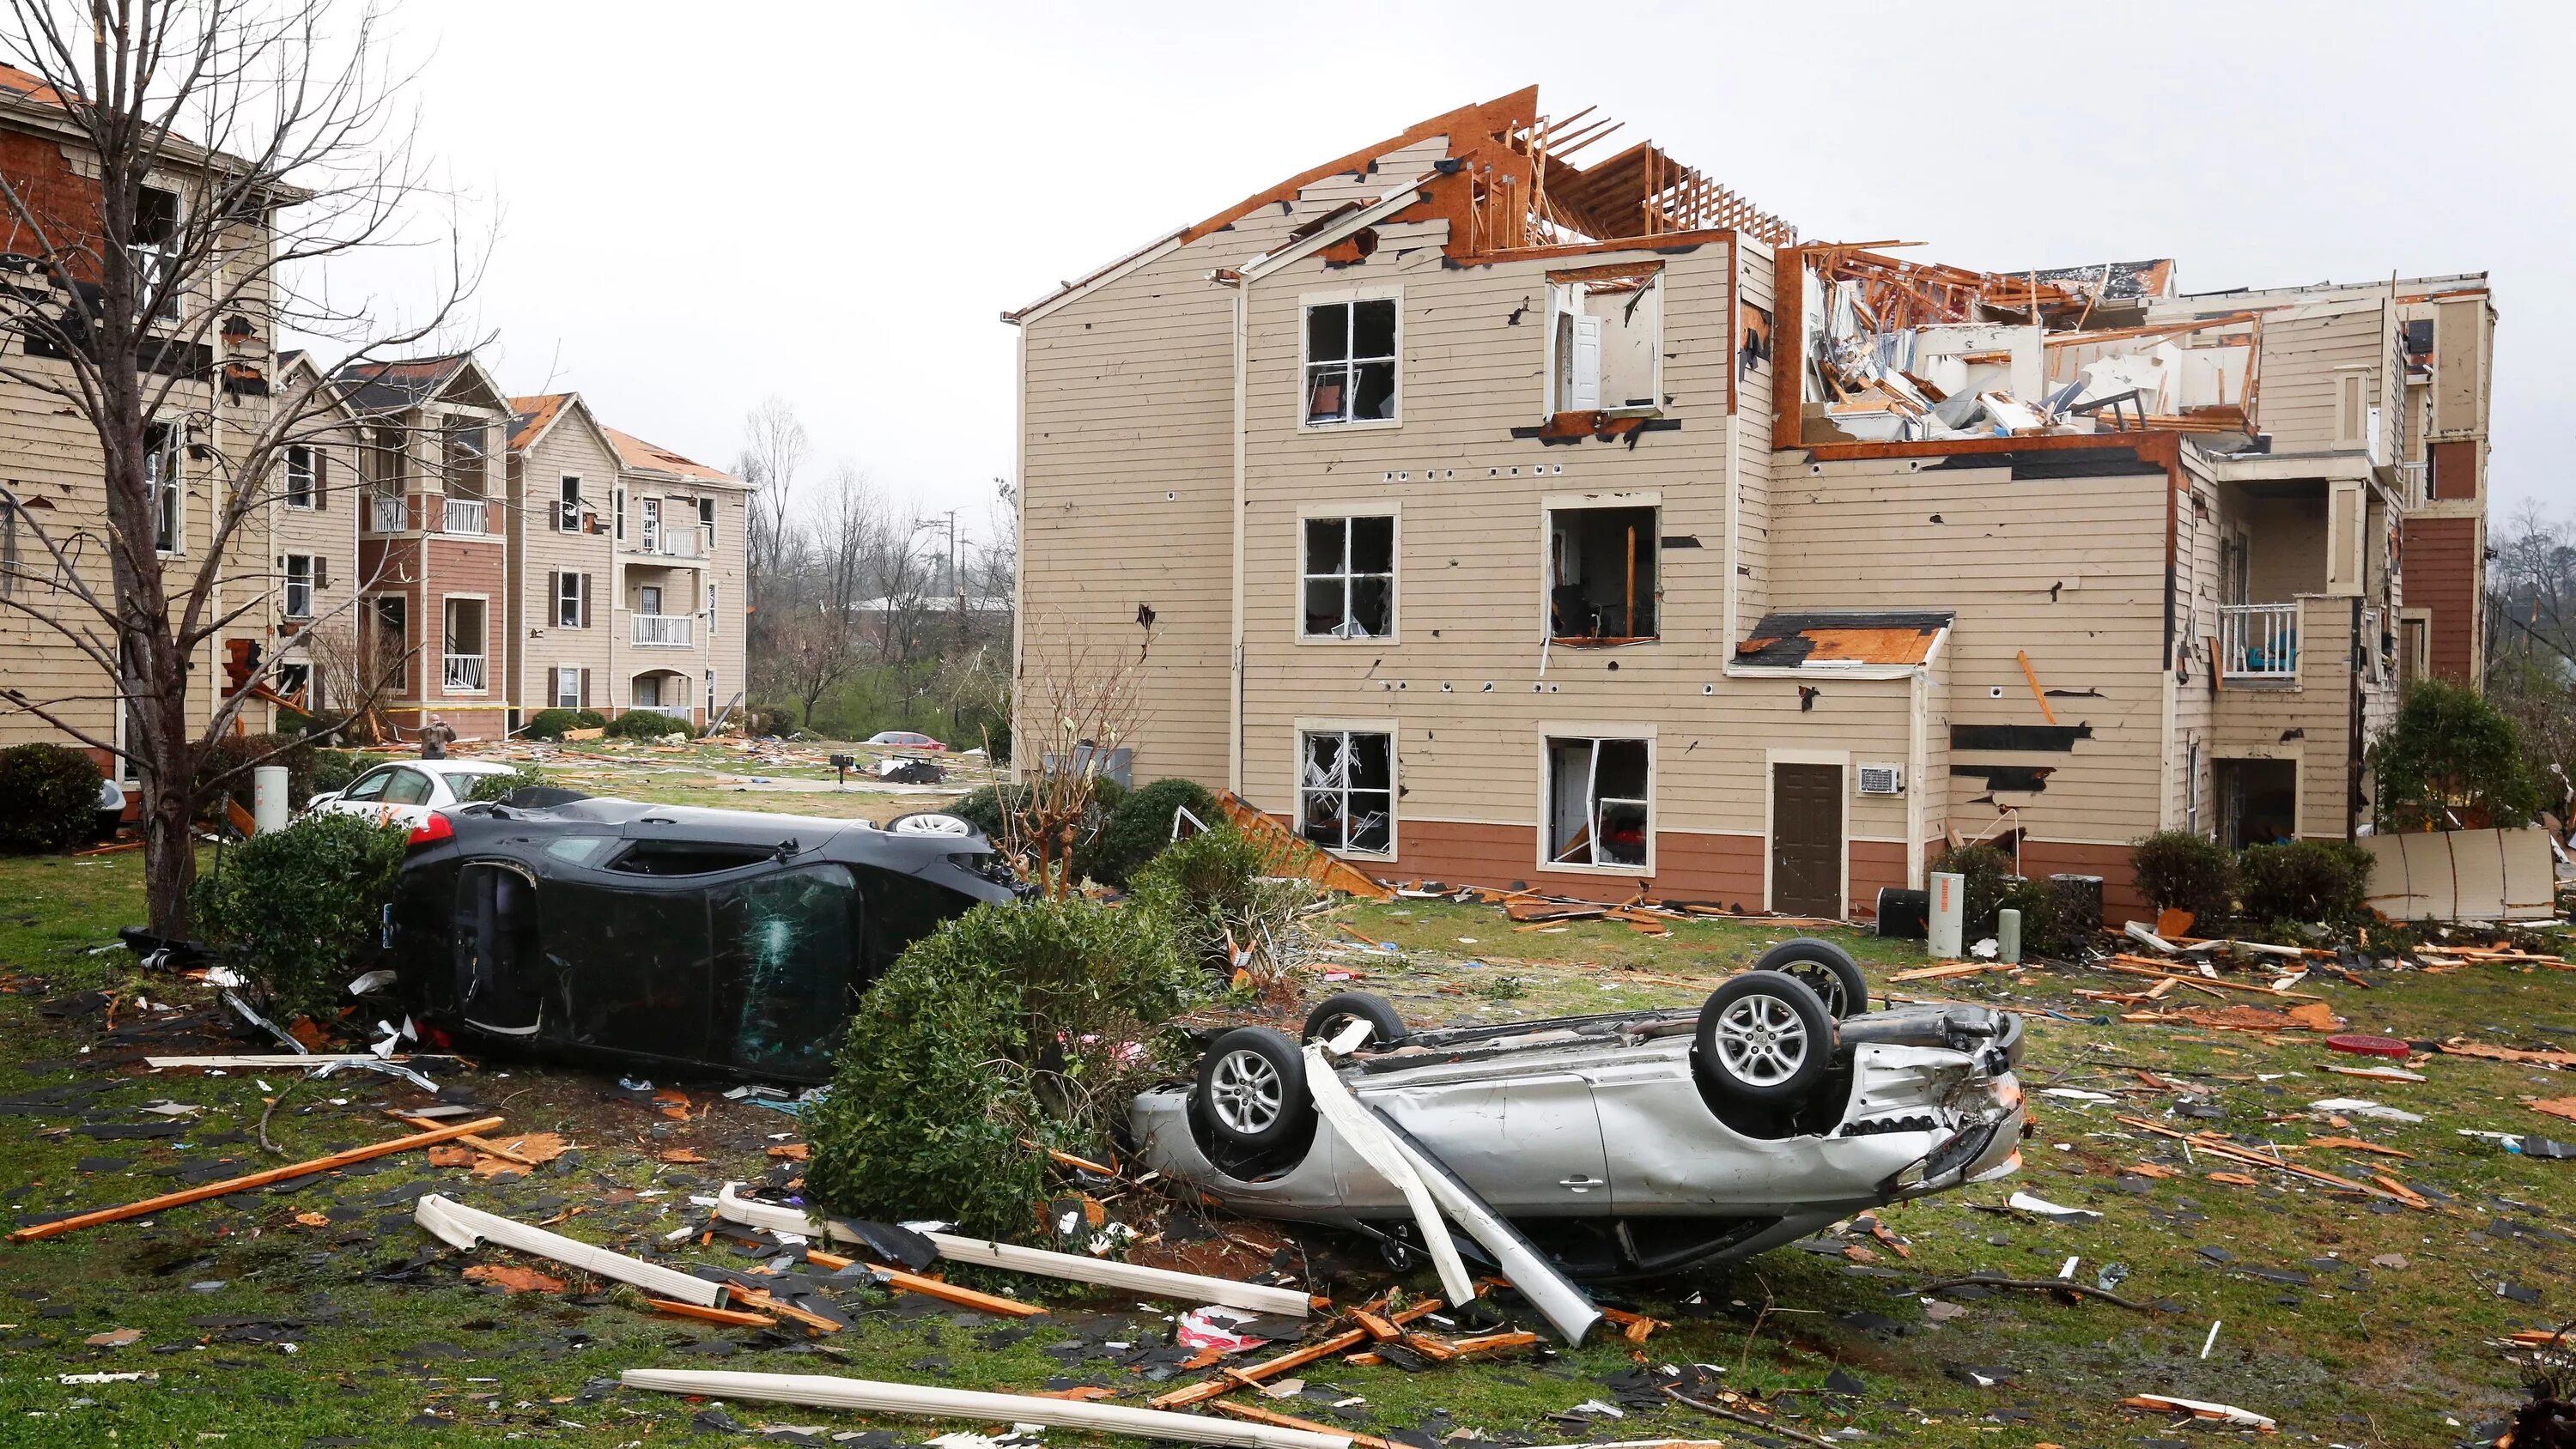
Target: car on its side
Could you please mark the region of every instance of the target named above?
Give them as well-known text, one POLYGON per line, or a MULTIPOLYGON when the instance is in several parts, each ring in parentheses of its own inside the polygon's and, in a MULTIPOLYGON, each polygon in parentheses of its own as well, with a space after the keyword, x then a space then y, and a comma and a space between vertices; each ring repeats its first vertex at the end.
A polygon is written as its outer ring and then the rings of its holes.
POLYGON ((1336 1062, 1267 1027, 1238 1027, 1209 1040, 1194 1078, 1150 1088, 1135 1099, 1129 1123, 1141 1163, 1248 1215, 1329 1223, 1373 1237, 1400 1263, 1422 1248, 1408 1201, 1315 1111, 1305 1075, 1326 1061, 1361 1106, 1403 1132, 1576 1278, 1619 1279, 1738 1259, 1781 1245, 1859 1210, 2008 1175, 2017 1169, 2024 1111, 2016 1075, 2024 1028, 2019 1016, 1963 1003, 1870 1011, 1858 966, 1832 943, 1806 938, 1777 946, 1753 970, 1722 983, 1699 1010, 1638 1011, 1442 1030, 1410 1030, 1383 997, 1347 992, 1320 1003, 1305 1025, 1307 1042, 1329 1042, 1364 1020, 1369 1038, 1336 1062))
POLYGON ((944 753, 948 748, 944 743, 926 734, 910 731, 889 730, 877 733, 863 743, 868 746, 882 748, 905 748, 944 753))
POLYGON ((512 766, 472 759, 455 758, 434 760, 407 760, 379 765, 359 775, 340 791, 314 794, 305 806, 308 813, 351 815, 414 829, 422 827, 432 813, 467 803, 481 778, 515 773, 512 766))
POLYGON ((437 813, 413 835, 382 940, 397 1006, 422 1026, 424 1040, 646 1068, 808 1082, 826 1080, 856 997, 913 941, 981 902, 1014 900, 1018 888, 980 833, 954 816, 915 813, 881 827, 865 821, 657 805, 540 788, 437 813))

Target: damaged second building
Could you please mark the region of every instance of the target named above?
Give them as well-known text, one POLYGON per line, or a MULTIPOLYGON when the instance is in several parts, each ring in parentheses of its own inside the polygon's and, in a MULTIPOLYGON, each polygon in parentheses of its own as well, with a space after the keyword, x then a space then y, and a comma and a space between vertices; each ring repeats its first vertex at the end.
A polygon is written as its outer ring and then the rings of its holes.
POLYGON ((1789 224, 1588 110, 1550 122, 1534 88, 1449 113, 1276 185, 1008 315, 1020 332, 1021 657, 1156 621, 1135 771, 1224 783, 1374 875, 1866 918, 1880 887, 1916 885, 1945 841, 1993 840, 2027 873, 2102 876, 2111 915, 2137 910, 2127 842, 2168 826, 2242 842, 2347 836, 2369 816, 2364 746, 2416 674, 2477 681, 2493 307, 2483 275, 2193 295, 2168 260, 1980 271, 1928 262, 1911 248, 1802 242, 1789 224))

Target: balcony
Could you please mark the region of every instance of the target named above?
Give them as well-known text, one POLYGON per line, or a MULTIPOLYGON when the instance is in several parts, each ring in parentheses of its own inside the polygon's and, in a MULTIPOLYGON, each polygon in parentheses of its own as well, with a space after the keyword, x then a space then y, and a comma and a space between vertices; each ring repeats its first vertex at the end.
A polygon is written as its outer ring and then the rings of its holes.
POLYGON ((486 656, 479 654, 451 654, 443 655, 444 670, 443 677, 444 690, 450 693, 467 692, 478 693, 486 690, 486 656))
POLYGON ((699 530, 680 527, 654 527, 643 530, 635 551, 652 556, 692 559, 704 558, 711 550, 704 548, 699 530))
POLYGON ((409 511, 404 497, 379 495, 371 498, 370 530, 380 533, 396 533, 409 528, 409 511))
POLYGON ((2236 683, 2296 682, 2298 666, 2299 604, 2291 603, 2220 606, 2221 669, 2226 680, 2236 683))
POLYGON ((449 496, 444 501, 442 533, 453 535, 481 535, 486 533, 488 504, 484 499, 449 496))
POLYGON ((2400 496, 2409 505, 2432 501, 2429 465, 2426 461, 2400 462, 2396 467, 2400 481, 2400 496))
POLYGON ((688 648, 692 642, 693 615, 642 614, 632 615, 632 642, 638 646, 688 648))

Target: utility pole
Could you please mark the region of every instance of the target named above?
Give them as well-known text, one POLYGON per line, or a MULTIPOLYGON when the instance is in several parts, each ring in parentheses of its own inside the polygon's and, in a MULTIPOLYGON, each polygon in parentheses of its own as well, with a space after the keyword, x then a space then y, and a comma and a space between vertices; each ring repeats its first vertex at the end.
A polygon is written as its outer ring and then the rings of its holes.
MULTIPOLYGON (((952 508, 943 513, 948 540, 947 557, 949 591, 955 624, 956 648, 961 654, 967 642, 965 614, 966 610, 966 596, 959 567, 957 522, 960 509, 952 508)), ((915 531, 941 527, 939 516, 915 521, 915 531)), ((961 724, 961 718, 952 700, 952 729, 961 724)))

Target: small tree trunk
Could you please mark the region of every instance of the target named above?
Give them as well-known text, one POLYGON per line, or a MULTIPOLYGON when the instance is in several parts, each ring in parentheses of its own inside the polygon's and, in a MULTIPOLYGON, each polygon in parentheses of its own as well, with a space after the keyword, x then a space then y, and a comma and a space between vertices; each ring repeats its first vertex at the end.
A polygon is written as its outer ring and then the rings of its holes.
POLYGON ((141 821, 144 831, 149 930, 164 937, 184 937, 191 925, 190 894, 197 873, 192 836, 191 791, 184 787, 172 788, 155 775, 145 776, 141 821))

